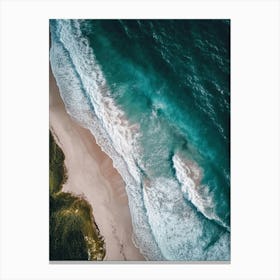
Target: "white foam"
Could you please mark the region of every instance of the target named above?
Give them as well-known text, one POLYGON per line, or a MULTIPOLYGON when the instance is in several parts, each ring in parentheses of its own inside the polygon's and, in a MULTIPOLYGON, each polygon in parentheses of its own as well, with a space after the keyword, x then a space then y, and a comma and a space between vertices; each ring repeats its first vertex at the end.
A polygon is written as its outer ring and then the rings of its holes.
POLYGON ((221 225, 229 230, 230 230, 229 226, 216 214, 216 205, 213 193, 211 193, 209 186, 201 184, 203 173, 202 169, 193 161, 185 159, 177 154, 172 157, 174 167, 176 172, 176 176, 181 185, 181 189, 187 199, 206 217, 211 220, 214 220, 221 225))
POLYGON ((215 223, 201 217, 190 205, 186 204, 178 183, 174 180, 162 177, 151 182, 151 187, 144 189, 144 199, 150 224, 157 242, 165 258, 169 260, 185 260, 189 261, 212 260, 229 260, 229 233, 221 230, 215 223))

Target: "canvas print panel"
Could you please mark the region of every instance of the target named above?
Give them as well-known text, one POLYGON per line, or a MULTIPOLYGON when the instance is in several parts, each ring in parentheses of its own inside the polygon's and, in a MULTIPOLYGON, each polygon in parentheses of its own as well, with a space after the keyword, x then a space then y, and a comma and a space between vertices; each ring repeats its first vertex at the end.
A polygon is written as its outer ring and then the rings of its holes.
POLYGON ((169 261, 230 261, 230 20, 181 20, 50 20, 50 221, 50 260, 169 261))

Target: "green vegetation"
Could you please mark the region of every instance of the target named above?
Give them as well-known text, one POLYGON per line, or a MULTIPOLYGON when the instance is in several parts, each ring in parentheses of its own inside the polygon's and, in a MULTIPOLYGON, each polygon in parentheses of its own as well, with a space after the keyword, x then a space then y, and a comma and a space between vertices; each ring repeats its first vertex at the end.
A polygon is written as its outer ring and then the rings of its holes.
POLYGON ((62 185, 67 179, 66 174, 66 170, 64 166, 64 155, 62 151, 55 142, 51 132, 49 146, 50 146, 49 163, 50 204, 50 224, 49 222, 50 230, 50 260, 102 260, 105 255, 105 247, 104 242, 94 221, 91 207, 85 199, 79 196, 72 195, 74 194, 62 192, 62 185))

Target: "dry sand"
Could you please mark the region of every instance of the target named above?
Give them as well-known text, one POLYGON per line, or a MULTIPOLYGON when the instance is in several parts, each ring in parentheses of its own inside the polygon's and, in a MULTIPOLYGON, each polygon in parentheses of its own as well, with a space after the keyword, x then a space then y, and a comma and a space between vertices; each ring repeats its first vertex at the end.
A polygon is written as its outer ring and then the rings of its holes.
POLYGON ((83 195, 92 206, 94 218, 105 241, 106 247, 106 255, 105 260, 128 260, 139 261, 145 259, 131 241, 133 232, 128 204, 128 200, 123 180, 117 171, 113 166, 112 161, 100 148, 96 143, 95 139, 89 131, 78 124, 67 114, 51 70, 50 71, 50 102, 49 106, 50 116, 50 127, 58 144, 59 144, 65 155, 65 163, 68 174, 68 179, 63 187, 63 191, 71 192, 79 195, 83 195))

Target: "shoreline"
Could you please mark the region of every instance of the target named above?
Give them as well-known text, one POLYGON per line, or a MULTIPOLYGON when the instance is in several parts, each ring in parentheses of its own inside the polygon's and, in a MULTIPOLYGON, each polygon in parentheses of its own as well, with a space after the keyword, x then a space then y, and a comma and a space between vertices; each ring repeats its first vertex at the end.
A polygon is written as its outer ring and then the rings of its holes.
POLYGON ((65 155, 65 164, 67 171, 68 179, 63 186, 62 191, 84 196, 93 209, 93 215, 101 234, 104 238, 105 243, 106 253, 104 260, 117 261, 145 261, 144 257, 139 250, 134 244, 132 239, 133 233, 130 212, 128 205, 128 200, 123 180, 117 171, 113 166, 112 160, 99 147, 90 131, 82 127, 78 124, 67 114, 54 77, 50 67, 49 86, 49 113, 49 122, 50 128, 57 142, 65 155))

